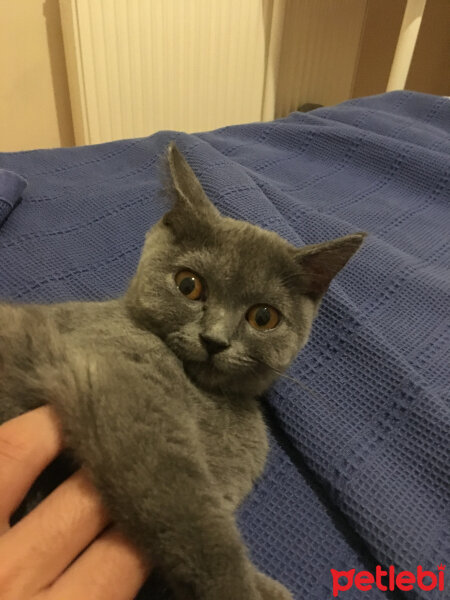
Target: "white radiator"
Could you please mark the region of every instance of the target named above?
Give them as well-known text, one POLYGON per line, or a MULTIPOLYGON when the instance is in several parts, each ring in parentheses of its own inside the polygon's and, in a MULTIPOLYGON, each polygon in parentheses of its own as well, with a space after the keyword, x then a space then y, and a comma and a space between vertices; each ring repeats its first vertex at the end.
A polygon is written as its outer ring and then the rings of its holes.
POLYGON ((211 129, 224 125, 261 120, 265 71, 267 29, 270 25, 266 13, 270 3, 256 0, 61 0, 60 4, 76 140, 79 145, 121 138, 148 135, 160 129, 176 129, 190 132, 211 129))

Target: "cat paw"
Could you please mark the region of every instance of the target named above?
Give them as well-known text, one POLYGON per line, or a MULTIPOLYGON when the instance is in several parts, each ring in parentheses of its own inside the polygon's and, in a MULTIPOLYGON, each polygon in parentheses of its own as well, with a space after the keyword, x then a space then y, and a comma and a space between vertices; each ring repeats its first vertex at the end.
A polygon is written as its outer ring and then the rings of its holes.
POLYGON ((294 600, 292 594, 283 585, 267 576, 259 572, 256 577, 256 586, 262 600, 294 600))

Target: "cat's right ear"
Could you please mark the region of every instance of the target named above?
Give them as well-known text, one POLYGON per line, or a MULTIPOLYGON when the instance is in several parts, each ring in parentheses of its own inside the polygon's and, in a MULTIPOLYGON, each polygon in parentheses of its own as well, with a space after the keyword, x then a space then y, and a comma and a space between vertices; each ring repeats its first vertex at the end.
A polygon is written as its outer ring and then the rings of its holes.
POLYGON ((206 220, 215 219, 221 215, 208 198, 200 182, 192 169, 184 157, 178 149, 174 142, 171 142, 168 148, 167 155, 169 169, 172 188, 175 195, 175 204, 171 210, 163 217, 163 223, 177 231, 184 231, 206 220))
POLYGON ((305 246, 296 250, 295 261, 302 269, 306 294, 318 302, 327 290, 332 280, 345 265, 360 247, 367 234, 364 232, 359 232, 322 243, 305 246))

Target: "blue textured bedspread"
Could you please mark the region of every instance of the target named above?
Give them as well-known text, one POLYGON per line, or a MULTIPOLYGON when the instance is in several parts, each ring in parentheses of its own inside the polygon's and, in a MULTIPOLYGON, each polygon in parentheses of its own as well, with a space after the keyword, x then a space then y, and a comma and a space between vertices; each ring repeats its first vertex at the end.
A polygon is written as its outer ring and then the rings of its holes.
MULTIPOLYGON (((450 181, 450 100, 403 91, 357 100, 272 122, 237 126, 195 136, 164 131, 150 137, 95 146, 0 155, 0 166, 27 178, 28 185, 19 204, 20 185, 9 187, 9 197, 0 202, 0 251, 0 297, 24 301, 59 301, 69 299, 98 299, 121 294, 135 268, 146 231, 168 207, 161 193, 160 156, 171 139, 176 139, 212 199, 223 213, 274 230, 298 246, 361 230, 371 232, 363 248, 335 280, 324 301, 310 342, 289 373, 303 382, 313 393, 289 380, 281 380, 266 399, 272 449, 266 472, 240 513, 240 524, 256 564, 292 589, 296 599, 325 600, 332 599, 332 569, 374 572, 377 564, 416 572, 418 564, 437 575, 441 561, 450 570, 450 181)), ((354 587, 339 593, 339 598, 404 598, 405 594, 382 592, 375 586, 366 594, 354 587)), ((450 572, 443 590, 421 591, 416 584, 407 598, 441 599, 450 597, 450 572)))

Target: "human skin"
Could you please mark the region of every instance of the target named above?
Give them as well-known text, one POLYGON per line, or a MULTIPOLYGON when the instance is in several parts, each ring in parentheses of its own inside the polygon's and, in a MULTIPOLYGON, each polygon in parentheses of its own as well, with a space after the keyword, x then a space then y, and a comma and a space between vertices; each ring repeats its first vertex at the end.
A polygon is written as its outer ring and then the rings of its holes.
POLYGON ((78 471, 62 484, 33 510, 13 527, 9 525, 10 518, 39 474, 62 451, 62 438, 58 420, 48 406, 36 409, 3 424, 0 430, 0 600, 91 600, 133 600, 151 569, 137 551, 111 524, 98 494, 83 471, 78 471))

